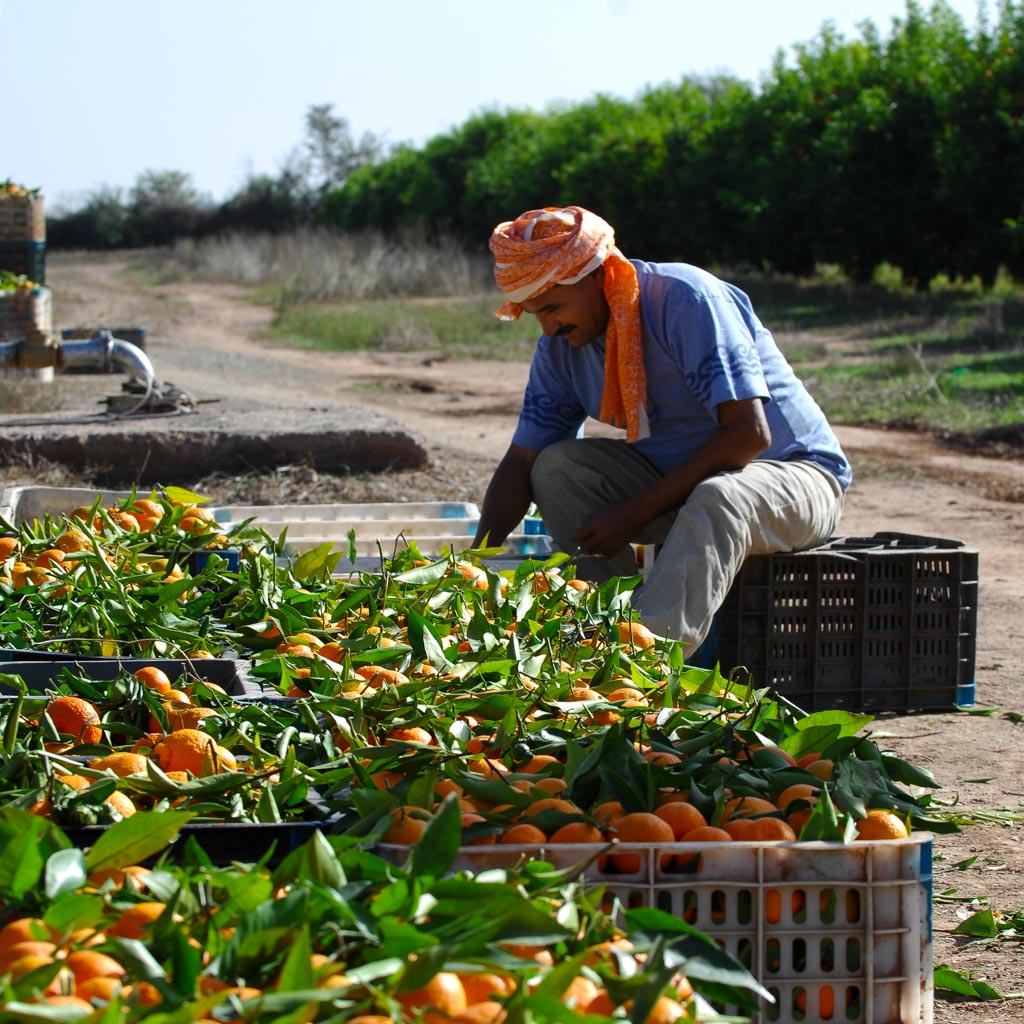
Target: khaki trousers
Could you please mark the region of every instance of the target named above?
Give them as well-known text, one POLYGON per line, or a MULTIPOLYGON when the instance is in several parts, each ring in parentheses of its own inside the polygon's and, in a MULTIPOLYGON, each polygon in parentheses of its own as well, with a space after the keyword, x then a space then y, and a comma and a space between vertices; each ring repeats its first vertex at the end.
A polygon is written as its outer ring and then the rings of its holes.
MULTIPOLYGON (((754 460, 741 470, 720 473, 700 483, 682 506, 657 518, 632 541, 661 548, 645 579, 634 592, 632 603, 642 622, 656 634, 685 642, 695 649, 707 635, 715 614, 748 556, 806 549, 828 540, 837 530, 845 498, 836 478, 810 461, 754 460)), ((576 552, 575 533, 590 517, 609 504, 625 500, 654 485, 663 474, 624 441, 601 438, 568 440, 548 447, 537 456, 531 475, 532 494, 547 528, 560 551, 576 552)), ((582 557, 576 562, 578 575, 597 582, 638 573, 634 551, 628 545, 607 560, 582 557)))

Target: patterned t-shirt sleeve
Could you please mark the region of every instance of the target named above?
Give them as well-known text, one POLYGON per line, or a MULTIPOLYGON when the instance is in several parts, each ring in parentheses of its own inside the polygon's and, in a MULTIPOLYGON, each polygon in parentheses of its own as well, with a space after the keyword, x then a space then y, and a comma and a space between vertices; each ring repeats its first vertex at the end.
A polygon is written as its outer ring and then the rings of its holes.
POLYGON ((714 289, 698 293, 688 289, 669 304, 668 315, 670 326, 667 335, 675 346, 683 368, 687 385, 705 408, 712 412, 722 402, 756 397, 769 400, 770 395, 753 335, 731 295, 723 289, 714 289))
POLYGON ((542 337, 535 352, 518 424, 511 443, 537 452, 551 444, 574 437, 585 418, 585 409, 575 394, 568 368, 563 361, 556 358, 550 339, 542 337))

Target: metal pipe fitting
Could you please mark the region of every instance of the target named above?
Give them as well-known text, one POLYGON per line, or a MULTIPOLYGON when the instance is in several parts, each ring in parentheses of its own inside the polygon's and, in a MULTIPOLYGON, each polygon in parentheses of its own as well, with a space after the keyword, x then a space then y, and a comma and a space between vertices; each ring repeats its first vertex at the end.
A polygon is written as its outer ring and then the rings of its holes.
POLYGON ((135 345, 112 336, 110 330, 99 330, 88 339, 64 339, 59 346, 59 367, 100 367, 105 373, 115 369, 141 378, 149 388, 156 380, 154 369, 146 354, 135 345))

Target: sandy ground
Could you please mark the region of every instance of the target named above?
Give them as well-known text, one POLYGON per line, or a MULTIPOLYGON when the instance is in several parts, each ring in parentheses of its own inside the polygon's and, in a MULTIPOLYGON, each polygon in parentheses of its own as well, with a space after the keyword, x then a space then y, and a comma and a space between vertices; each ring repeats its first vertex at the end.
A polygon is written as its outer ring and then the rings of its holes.
MULTIPOLYGON (((229 286, 180 284, 141 287, 124 277, 122 260, 107 258, 83 260, 57 257, 50 262, 48 283, 54 288, 56 326, 139 325, 147 330, 146 349, 160 379, 186 389, 198 401, 198 413, 238 402, 291 413, 304 426, 340 404, 392 417, 422 441, 430 460, 419 470, 344 478, 316 472, 314 451, 307 462, 264 473, 253 467, 227 467, 223 474, 200 481, 166 481, 194 487, 217 501, 294 502, 449 500, 481 501, 490 472, 510 438, 527 373, 526 364, 495 361, 450 363, 430 353, 338 354, 293 350, 259 337, 269 323, 269 310, 244 302, 240 290, 229 286)), ((1024 468, 1019 461, 965 455, 923 435, 849 427, 837 431, 854 464, 856 481, 849 494, 840 533, 850 536, 894 531, 961 540, 980 554, 976 673, 977 713, 883 714, 874 723, 875 738, 934 773, 940 784, 938 799, 972 811, 1013 809, 1024 817, 1024 747, 1018 713, 1024 712, 1024 468)), ((952 890, 960 897, 989 897, 993 910, 1023 911, 1024 858, 1021 825, 973 825, 935 840, 935 893, 952 890)), ((1024 962, 1019 941, 970 944, 950 934, 957 921, 957 902, 936 901, 934 913, 935 961, 984 978, 1003 994, 1024 993, 1024 962)), ((61 375, 45 392, 58 395, 60 408, 95 413, 102 397, 118 389, 117 377, 61 375)), ((934 1018, 941 1022, 1024 1021, 1024 999, 985 1004, 937 999, 934 1018)), ((6 469, 2 483, 76 483, 74 476, 55 479, 53 467, 6 469)), ((139 431, 164 429, 164 421, 139 420, 139 431)), ((10 408, 0 411, 0 432, 9 432, 10 408)))

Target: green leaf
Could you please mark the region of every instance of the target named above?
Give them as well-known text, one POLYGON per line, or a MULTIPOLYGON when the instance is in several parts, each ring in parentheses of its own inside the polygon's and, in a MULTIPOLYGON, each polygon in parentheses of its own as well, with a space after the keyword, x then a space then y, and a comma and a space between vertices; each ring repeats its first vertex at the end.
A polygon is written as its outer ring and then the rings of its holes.
POLYGON ((317 574, 329 574, 336 566, 342 556, 341 552, 334 551, 333 542, 327 542, 303 553, 296 559, 292 567, 292 572, 298 580, 304 581, 317 574))
POLYGON ((957 925, 953 930, 954 934, 967 935, 978 938, 994 938, 998 936, 999 930, 991 909, 986 908, 977 912, 957 925))
POLYGON ((65 849, 52 854, 46 864, 46 896, 51 899, 63 892, 71 892, 85 883, 87 874, 85 868, 85 855, 80 849, 65 849))
POLYGON ((968 972, 957 971, 943 964, 936 967, 933 973, 934 986, 936 990, 945 991, 970 998, 985 1000, 999 999, 1003 998, 996 990, 983 981, 972 981, 968 972))
POLYGON ((165 811, 142 811, 110 826, 101 835, 89 851, 86 860, 87 871, 92 872, 100 869, 125 867, 140 863, 164 849, 178 834, 184 825, 196 816, 194 812, 169 810, 165 811))
POLYGON ((408 869, 411 877, 438 878, 452 866, 461 842, 461 813, 455 795, 449 794, 431 819, 412 851, 408 863, 408 869))

